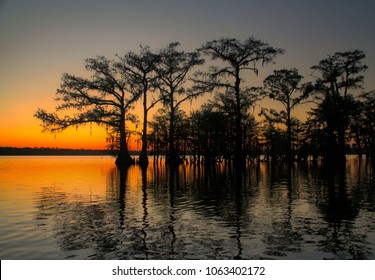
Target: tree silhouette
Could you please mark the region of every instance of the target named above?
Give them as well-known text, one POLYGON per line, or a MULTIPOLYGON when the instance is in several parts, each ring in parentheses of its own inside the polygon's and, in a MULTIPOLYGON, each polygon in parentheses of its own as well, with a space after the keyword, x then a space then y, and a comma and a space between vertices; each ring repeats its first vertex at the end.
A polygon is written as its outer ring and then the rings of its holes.
POLYGON ((204 164, 209 165, 215 162, 219 156, 226 156, 230 147, 230 133, 228 118, 221 112, 214 110, 213 106, 207 105, 203 105, 200 110, 192 112, 190 119, 192 129, 191 132, 191 138, 193 143, 192 148, 194 155, 197 159, 193 161, 200 163, 202 155, 204 158, 204 164))
POLYGON ((278 54, 282 54, 283 50, 272 47, 268 44, 251 37, 242 42, 240 40, 229 38, 225 38, 208 42, 202 46, 201 51, 213 60, 218 60, 222 62, 221 66, 211 66, 207 73, 201 73, 204 79, 200 82, 220 90, 223 89, 225 93, 233 96, 235 108, 235 148, 234 157, 236 164, 242 165, 245 159, 243 151, 243 115, 241 111, 241 96, 252 95, 253 93, 251 88, 247 86, 243 86, 244 81, 242 77, 244 71, 250 71, 258 74, 258 68, 257 64, 259 61, 263 65, 272 61, 278 54))
POLYGON ((364 77, 360 74, 368 68, 361 62, 365 58, 365 54, 359 50, 345 52, 338 52, 333 55, 329 55, 328 58, 321 60, 318 65, 313 66, 312 69, 318 71, 320 74, 315 84, 315 92, 317 99, 321 101, 318 107, 314 110, 314 115, 325 125, 325 129, 327 141, 324 154, 325 159, 329 161, 345 161, 346 140, 345 140, 353 105, 350 90, 362 88, 364 77))
POLYGON ((361 111, 360 116, 360 122, 358 125, 360 129, 358 132, 360 138, 361 136, 367 158, 371 158, 371 160, 375 165, 375 91, 372 91, 361 94, 359 97, 360 101, 359 106, 359 110, 361 111))
POLYGON ((127 165, 133 162, 128 152, 127 139, 127 132, 125 124, 126 120, 135 119, 129 112, 135 102, 139 97, 139 92, 127 92, 128 80, 122 74, 121 64, 119 64, 102 56, 85 60, 85 68, 94 74, 89 78, 85 78, 72 75, 65 73, 62 77, 62 83, 56 93, 56 101, 60 103, 55 108, 56 112, 50 113, 43 109, 38 109, 34 116, 42 121, 42 126, 44 131, 55 133, 60 132, 71 126, 80 126, 89 123, 94 123, 105 126, 111 135, 115 142, 119 141, 119 149, 116 164, 127 165), (61 115, 62 111, 70 110, 70 114, 65 115, 61 115))
POLYGON ((132 95, 142 97, 143 113, 142 143, 142 148, 139 160, 140 164, 148 164, 148 159, 147 150, 148 144, 147 133, 148 112, 160 101, 160 98, 155 99, 154 96, 151 102, 147 100, 155 87, 154 83, 156 82, 157 76, 155 70, 159 61, 160 56, 151 52, 150 48, 140 46, 140 53, 129 52, 120 58, 119 67, 123 76, 127 78, 128 82, 127 89, 132 95))
MULTIPOLYGON (((212 107, 212 110, 223 115, 226 124, 225 128, 226 132, 225 140, 226 146, 221 148, 224 158, 229 159, 235 154, 236 144, 236 127, 232 124, 236 122, 236 102, 235 97, 236 96, 221 92, 215 93, 213 100, 208 101, 208 106, 212 107)), ((251 93, 252 94, 240 94, 240 103, 241 121, 243 156, 246 156, 254 153, 254 135, 256 124, 253 114, 249 110, 254 106, 256 101, 260 98, 255 94, 251 93)))
MULTIPOLYGON (((157 157, 162 154, 168 154, 168 145, 170 130, 170 115, 168 112, 167 108, 161 108, 153 115, 153 119, 149 122, 149 126, 153 129, 149 137, 154 148, 154 153, 157 157)), ((184 110, 177 109, 174 113, 174 145, 176 150, 179 154, 178 160, 182 163, 182 157, 186 156, 189 151, 190 147, 190 139, 191 135, 190 130, 190 122, 184 110)))
POLYGON ((168 164, 175 165, 181 162, 181 152, 192 153, 199 158, 204 155, 206 162, 213 162, 220 157, 233 160, 237 167, 243 167, 246 158, 259 158, 262 145, 276 158, 293 160, 295 152, 305 160, 312 154, 315 160, 320 154, 327 160, 344 160, 347 144, 352 142, 357 147, 359 156, 364 150, 367 156, 375 158, 373 121, 374 92, 363 93, 358 99, 353 97, 357 90, 362 88, 364 78, 362 74, 368 67, 362 62, 366 55, 360 50, 333 53, 311 68, 316 76, 316 82, 299 85, 303 77, 294 69, 276 70, 264 80, 263 88, 250 87, 245 79, 247 72, 258 74, 260 67, 273 61, 276 56, 283 53, 283 49, 275 48, 253 37, 243 41, 231 38, 209 41, 196 51, 188 52, 178 50, 179 43, 175 42, 155 53, 148 47, 140 47, 139 52, 129 52, 112 60, 99 56, 85 60, 85 69, 93 75, 89 77, 81 77, 65 73, 56 95, 57 105, 52 113, 38 107, 34 116, 42 122, 43 131, 55 133, 73 127, 94 123, 105 127, 108 135, 107 141, 112 149, 118 150, 117 164, 130 164, 134 161, 129 155, 127 143, 131 132, 125 124, 137 121, 137 116, 131 113, 136 101, 142 98, 143 114, 141 164, 148 164, 148 141, 152 142, 155 154, 165 153, 168 164), (266 117, 266 124, 262 134, 251 110, 260 96, 267 97, 281 103, 283 110, 268 109, 262 108, 260 114, 266 117), (201 109, 191 114, 190 118, 181 109, 181 104, 213 90, 215 95, 201 109), (316 108, 311 108, 308 121, 301 125, 292 115, 293 108, 305 102, 311 92, 315 98, 316 108), (151 123, 152 131, 148 134, 148 114, 160 100, 163 105, 151 123), (202 54, 210 58, 211 62, 206 71, 199 71, 191 75, 192 69, 203 64, 202 54), (284 134, 276 125, 281 122, 287 127, 284 134), (297 127, 298 131, 298 142, 294 139, 297 127))
POLYGON ((279 113, 272 109, 269 110, 264 108, 263 107, 258 115, 264 117, 263 124, 261 131, 261 136, 260 143, 263 147, 266 154, 266 161, 270 161, 275 162, 279 160, 284 160, 286 155, 287 148, 287 137, 286 133, 276 126, 278 123, 282 122, 282 118, 279 113))
POLYGON ((181 104, 186 101, 198 96, 205 91, 200 90, 196 90, 192 87, 186 88, 185 83, 189 80, 188 75, 192 68, 205 62, 200 57, 199 52, 186 52, 177 50, 177 48, 180 44, 176 42, 170 44, 159 52, 160 60, 157 66, 156 70, 158 74, 158 79, 156 86, 160 92, 160 96, 169 116, 168 143, 168 147, 167 160, 169 164, 174 165, 180 163, 181 159, 180 160, 179 152, 176 147, 175 138, 175 133, 176 129, 175 124, 176 114, 181 104))
POLYGON ((281 70, 275 70, 273 74, 265 78, 264 83, 264 87, 260 91, 261 95, 269 98, 279 102, 283 105, 284 109, 276 114, 281 120, 282 123, 286 125, 287 131, 288 144, 286 153, 288 161, 293 161, 292 134, 292 117, 291 113, 294 108, 308 98, 310 91, 310 87, 300 87, 299 85, 303 77, 299 74, 297 69, 283 69, 281 70), (299 92, 299 95, 295 97, 292 96, 299 92))
POLYGON ((322 129, 322 125, 318 119, 313 116, 309 116, 305 122, 303 123, 302 144, 299 151, 300 155, 300 159, 308 160, 311 155, 312 162, 316 163, 319 157, 322 153, 322 144, 325 140, 325 136, 322 129))
POLYGON ((168 115, 165 109, 161 108, 153 115, 153 119, 149 122, 149 125, 151 129, 151 134, 150 132, 149 138, 152 144, 154 156, 154 160, 158 163, 159 156, 166 153, 167 152, 166 147, 167 142, 168 144, 168 122, 169 124, 168 115))

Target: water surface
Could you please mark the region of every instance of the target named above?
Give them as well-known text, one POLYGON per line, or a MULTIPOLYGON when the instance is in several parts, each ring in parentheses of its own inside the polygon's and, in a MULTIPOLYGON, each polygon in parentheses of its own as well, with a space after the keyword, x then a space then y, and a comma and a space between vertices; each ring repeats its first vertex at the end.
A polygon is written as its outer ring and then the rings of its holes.
POLYGON ((302 164, 289 168, 281 164, 273 165, 263 163, 248 166, 241 176, 234 176, 229 167, 219 163, 215 168, 206 169, 191 165, 184 165, 172 171, 163 164, 153 165, 152 160, 146 171, 137 166, 119 170, 114 164, 114 158, 109 156, 12 156, 0 158, 0 259, 375 259, 375 201, 374 170, 364 161, 350 156, 346 165, 339 168, 328 168, 320 165, 302 164))

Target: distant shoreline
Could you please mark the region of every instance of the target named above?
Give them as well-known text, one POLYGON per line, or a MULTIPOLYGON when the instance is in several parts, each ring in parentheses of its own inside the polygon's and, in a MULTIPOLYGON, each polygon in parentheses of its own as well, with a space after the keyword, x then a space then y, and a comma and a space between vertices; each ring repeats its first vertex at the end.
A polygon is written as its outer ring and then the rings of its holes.
MULTIPOLYGON (((34 156, 43 155, 49 155, 54 156, 59 155, 63 156, 64 155, 68 156, 71 155, 90 155, 94 156, 101 155, 110 155, 115 156, 117 151, 107 150, 83 149, 76 149, 54 148, 37 148, 25 147, 21 148, 11 147, 0 147, 0 156, 25 156, 29 155, 31 156, 36 155, 34 156)), ((137 155, 140 153, 135 151, 136 152, 130 152, 130 155, 137 155)))

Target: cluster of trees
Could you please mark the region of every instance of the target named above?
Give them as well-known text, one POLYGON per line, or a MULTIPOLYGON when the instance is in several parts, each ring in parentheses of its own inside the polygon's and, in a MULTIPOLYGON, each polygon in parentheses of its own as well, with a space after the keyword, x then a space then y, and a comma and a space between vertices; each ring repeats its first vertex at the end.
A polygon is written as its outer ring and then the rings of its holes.
POLYGON ((239 165, 243 165, 247 159, 283 160, 288 161, 323 158, 328 161, 343 161, 349 144, 355 146, 359 155, 365 154, 371 158, 375 159, 374 111, 375 91, 363 93, 355 97, 354 93, 363 87, 364 78, 362 74, 368 67, 362 62, 366 55, 360 50, 336 53, 322 60, 312 68, 317 76, 314 82, 302 83, 303 78, 296 69, 286 69, 276 70, 265 79, 263 87, 250 87, 245 79, 246 75, 258 74, 260 67, 272 61, 284 51, 252 37, 243 41, 227 38, 208 42, 194 52, 179 51, 179 43, 172 43, 155 53, 148 47, 140 47, 139 52, 130 52, 113 60, 100 56, 86 60, 86 69, 92 73, 92 77, 86 78, 63 73, 61 86, 56 92, 58 104, 55 112, 50 113, 42 109, 37 110, 35 117, 41 120, 44 131, 59 132, 69 127, 93 123, 105 126, 110 147, 118 151, 117 164, 129 164, 134 161, 129 155, 127 142, 130 134, 127 124, 138 119, 132 111, 136 102, 141 99, 143 108, 141 141, 142 149, 139 160, 141 164, 148 164, 148 150, 152 150, 156 155, 165 154, 169 164, 174 165, 180 163, 184 155, 190 155, 193 161, 211 163, 219 159, 228 159, 239 165), (188 114, 181 109, 181 104, 204 94, 212 94, 212 98, 198 110, 188 114), (252 109, 261 98, 269 98, 280 103, 284 109, 262 108, 259 114, 262 120, 257 122, 252 109), (296 106, 307 102, 312 102, 308 120, 304 124, 292 115, 296 106), (149 112, 158 103, 163 104, 150 121, 149 112), (207 58, 212 65, 206 67, 207 58), (205 65, 204 71, 199 69, 201 65, 205 65), (67 110, 66 115, 60 113, 67 110))

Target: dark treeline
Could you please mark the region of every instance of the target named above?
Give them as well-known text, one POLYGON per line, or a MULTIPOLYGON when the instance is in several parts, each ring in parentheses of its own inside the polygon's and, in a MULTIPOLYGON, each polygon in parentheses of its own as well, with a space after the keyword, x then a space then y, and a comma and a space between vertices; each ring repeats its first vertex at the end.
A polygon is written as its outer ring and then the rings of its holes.
POLYGON ((157 157, 165 154, 168 164, 175 165, 187 159, 191 162, 208 164, 221 160, 229 160, 241 166, 248 160, 285 161, 289 162, 324 159, 329 162, 344 161, 346 153, 354 149, 359 156, 365 155, 375 161, 374 117, 375 91, 363 92, 364 78, 363 73, 367 68, 363 61, 366 55, 360 50, 333 53, 311 67, 316 81, 305 83, 298 69, 278 69, 264 79, 262 87, 250 86, 248 80, 253 75, 257 75, 263 66, 273 61, 285 51, 251 37, 243 41, 227 38, 207 42, 193 52, 179 51, 179 43, 171 43, 165 48, 154 52, 148 47, 141 47, 138 52, 130 52, 113 60, 100 56, 86 60, 86 69, 93 74, 88 78, 63 73, 61 85, 56 94, 56 112, 50 113, 40 108, 34 115, 41 120, 44 131, 55 133, 70 127, 93 123, 104 126, 108 135, 107 140, 109 148, 118 151, 117 164, 129 164, 133 162, 128 150, 128 142, 132 133, 127 124, 138 122, 138 117, 142 118, 142 131, 140 135, 142 150, 139 158, 140 164, 148 164, 148 149, 157 157), (211 97, 200 109, 187 113, 180 108, 182 104, 205 94, 211 97), (261 108, 258 119, 254 114, 254 106, 263 98, 277 101, 283 109, 261 108), (302 122, 294 116, 293 111, 296 107, 307 102, 311 104, 307 121, 302 122), (143 116, 133 115, 134 104, 142 99, 143 116), (148 113, 157 104, 162 106, 149 120, 148 113))

